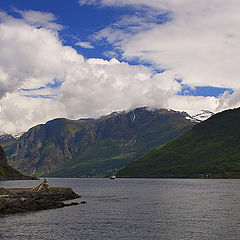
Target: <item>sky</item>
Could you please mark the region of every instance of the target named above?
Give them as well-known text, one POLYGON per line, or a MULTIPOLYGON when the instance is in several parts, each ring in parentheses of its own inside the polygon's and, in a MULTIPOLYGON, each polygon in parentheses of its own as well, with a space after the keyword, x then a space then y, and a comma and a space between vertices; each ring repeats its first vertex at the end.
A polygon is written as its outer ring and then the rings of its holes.
POLYGON ((240 5, 239 0, 147 0, 39 0, 0 0, 0 131, 15 133, 26 131, 33 126, 60 117, 75 119, 90 117, 98 117, 115 111, 128 110, 147 105, 151 108, 164 108, 196 114, 203 110, 218 112, 223 110, 240 106, 240 66, 240 17, 239 13, 240 5))

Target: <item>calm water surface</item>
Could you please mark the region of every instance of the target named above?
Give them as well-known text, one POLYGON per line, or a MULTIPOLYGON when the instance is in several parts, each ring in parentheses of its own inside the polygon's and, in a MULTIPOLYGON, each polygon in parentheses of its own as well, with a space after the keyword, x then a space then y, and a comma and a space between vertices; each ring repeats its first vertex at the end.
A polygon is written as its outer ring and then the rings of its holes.
MULTIPOLYGON (((208 180, 160 179, 86 179, 49 179, 48 181, 51 186, 71 187, 83 197, 77 201, 85 200, 89 203, 58 209, 10 215, 0 216, 0 239, 21 240, 40 239, 38 240, 85 239, 103 240, 108 239, 139 240, 143 239, 182 240, 187 239, 196 240, 240 240, 240 205, 239 201, 240 193, 240 180, 208 180)), ((0 186, 7 187, 33 187, 41 181, 7 181, 0 182, 0 186)))

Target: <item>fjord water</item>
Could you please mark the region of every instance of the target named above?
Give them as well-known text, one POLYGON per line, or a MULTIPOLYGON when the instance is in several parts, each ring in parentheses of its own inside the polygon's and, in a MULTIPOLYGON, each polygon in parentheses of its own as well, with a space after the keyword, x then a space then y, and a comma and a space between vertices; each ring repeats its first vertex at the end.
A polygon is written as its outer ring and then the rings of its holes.
MULTIPOLYGON (((2 216, 0 218, 0 239, 18 240, 23 239, 51 239, 55 240, 68 239, 92 239, 96 240, 115 239, 133 240, 146 239, 153 239, 170 240, 181 239, 232 240, 240 240, 240 205, 239 201, 240 193, 240 180, 183 179, 118 179, 114 180, 106 179, 80 179, 48 179, 50 186, 72 187, 72 189, 83 197, 74 201, 87 201, 87 204, 81 204, 65 208, 2 216)), ((4 187, 33 187, 41 181, 8 181, 0 183, 4 187)))

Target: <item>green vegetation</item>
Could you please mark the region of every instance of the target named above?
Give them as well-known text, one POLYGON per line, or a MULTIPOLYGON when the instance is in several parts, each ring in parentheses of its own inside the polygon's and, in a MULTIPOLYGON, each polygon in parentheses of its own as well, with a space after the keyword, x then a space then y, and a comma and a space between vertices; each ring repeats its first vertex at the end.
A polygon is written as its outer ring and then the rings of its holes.
POLYGON ((151 151, 143 157, 125 167, 118 172, 118 175, 124 177, 160 177, 165 178, 173 177, 196 178, 240 178, 240 109, 229 110, 215 115, 209 119, 193 127, 192 129, 181 136, 165 145, 160 146, 151 151))

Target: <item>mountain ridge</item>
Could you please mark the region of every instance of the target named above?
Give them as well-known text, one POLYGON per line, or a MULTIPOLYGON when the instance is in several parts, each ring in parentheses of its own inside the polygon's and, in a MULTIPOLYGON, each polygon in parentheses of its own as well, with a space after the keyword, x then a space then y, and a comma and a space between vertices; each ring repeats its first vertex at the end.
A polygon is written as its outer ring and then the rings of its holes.
POLYGON ((95 119, 87 119, 71 120, 62 118, 50 120, 45 124, 35 126, 25 133, 16 141, 12 144, 8 144, 5 148, 10 160, 11 165, 27 174, 31 174, 34 172, 39 176, 52 176, 56 177, 60 176, 69 177, 103 176, 111 173, 144 154, 153 148, 161 144, 173 139, 194 126, 194 123, 186 119, 187 114, 165 109, 150 109, 143 107, 127 112, 117 112, 95 119))

